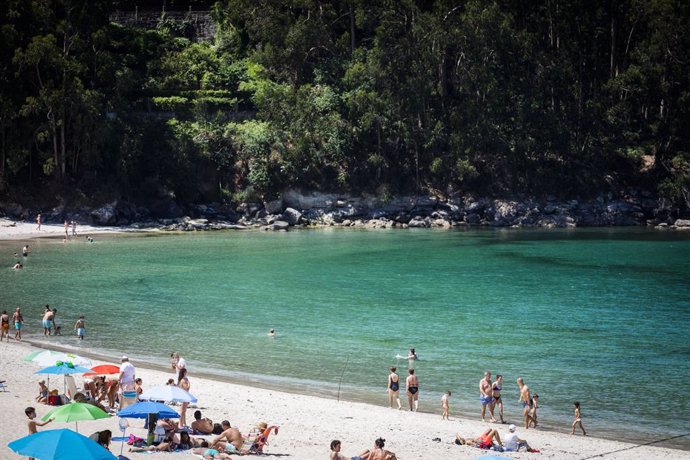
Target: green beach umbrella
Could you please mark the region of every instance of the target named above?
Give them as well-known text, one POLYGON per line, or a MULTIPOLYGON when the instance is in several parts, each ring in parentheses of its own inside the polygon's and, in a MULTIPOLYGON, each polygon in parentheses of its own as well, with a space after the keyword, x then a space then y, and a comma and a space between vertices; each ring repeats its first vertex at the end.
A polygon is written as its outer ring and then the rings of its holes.
POLYGON ((41 420, 46 421, 53 419, 60 422, 74 422, 78 433, 78 421, 93 420, 108 418, 110 415, 94 405, 86 403, 79 403, 75 402, 55 408, 43 416, 41 420))

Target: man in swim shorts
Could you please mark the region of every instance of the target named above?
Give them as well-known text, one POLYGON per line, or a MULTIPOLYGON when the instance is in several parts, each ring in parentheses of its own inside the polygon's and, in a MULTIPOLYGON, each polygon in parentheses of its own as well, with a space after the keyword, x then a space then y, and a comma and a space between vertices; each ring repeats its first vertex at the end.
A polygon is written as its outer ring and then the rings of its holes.
POLYGON ((54 313, 49 307, 49 305, 46 305, 44 315, 42 319, 42 323, 44 330, 44 336, 47 336, 51 334, 51 330, 53 327, 53 323, 54 313))
POLYGON ((485 414, 487 406, 489 406, 490 416, 490 421, 493 422, 497 421, 494 419, 493 407, 492 385, 491 378, 491 373, 487 370, 483 379, 479 381, 480 397, 480 401, 482 406, 481 413, 481 419, 483 423, 485 420, 485 414))
POLYGON ((525 424, 525 428, 528 429, 530 423, 534 420, 530 414, 531 406, 531 397, 529 388, 524 382, 523 378, 520 377, 516 380, 520 390, 519 404, 520 402, 523 412, 524 422, 525 424))
POLYGON ((414 369, 408 369, 409 374, 406 380, 407 395, 410 411, 418 411, 419 386, 418 379, 416 375, 414 369))
POLYGON ((221 424, 224 430, 221 434, 214 438, 211 443, 211 447, 230 453, 240 454, 241 449, 244 441, 240 432, 237 428, 232 428, 228 420, 224 420, 221 424))
POLYGON ((23 316, 22 316, 20 308, 18 307, 14 313, 13 316, 13 322, 16 330, 14 338, 18 341, 21 341, 21 330, 23 323, 23 316))

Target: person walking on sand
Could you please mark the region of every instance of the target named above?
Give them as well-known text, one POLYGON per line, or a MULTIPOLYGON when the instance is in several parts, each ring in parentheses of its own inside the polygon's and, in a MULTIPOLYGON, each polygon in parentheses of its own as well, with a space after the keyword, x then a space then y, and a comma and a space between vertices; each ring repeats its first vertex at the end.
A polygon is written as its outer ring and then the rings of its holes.
POLYGON ((69 229, 69 224, 68 220, 65 220, 64 223, 64 235, 65 239, 68 239, 69 237, 68 231, 69 229))
POLYGON ((586 432, 584 428, 581 420, 582 416, 580 408, 580 404, 577 400, 572 404, 574 404, 574 413, 575 419, 572 424, 572 430, 571 434, 574 435, 576 427, 579 426, 583 434, 583 436, 587 436, 586 432))
POLYGON ((492 385, 492 396, 493 400, 492 405, 490 408, 491 413, 494 414, 494 408, 498 407, 500 419, 501 423, 505 423, 503 415, 504 413, 504 407, 501 398, 502 385, 503 381, 503 376, 497 373, 496 380, 492 385))
POLYGON ((482 405, 481 414, 481 419, 483 423, 485 420, 485 414, 487 406, 489 407, 490 415, 490 420, 492 423, 496 421, 494 417, 493 404, 491 374, 489 371, 486 371, 483 379, 479 383, 480 397, 481 407, 482 405))
POLYGON ((180 356, 178 352, 173 352, 171 355, 171 367, 174 372, 178 374, 182 369, 186 368, 186 363, 185 359, 180 356))
POLYGON ((52 310, 46 304, 44 315, 42 319, 42 323, 44 330, 44 336, 48 336, 51 334, 51 330, 53 326, 53 322, 54 314, 52 310))
POLYGON ((71 223, 72 229, 72 236, 75 237, 77 236, 77 232, 76 230, 77 226, 77 222, 74 220, 73 219, 71 223))
POLYGON ((135 376, 136 370, 134 366, 130 363, 127 356, 122 356, 120 370, 118 378, 119 389, 120 388, 122 392, 127 391, 134 391, 135 387, 135 376))
POLYGON ((83 340, 85 335, 85 319, 83 315, 79 317, 74 326, 74 331, 75 329, 76 333, 80 340, 83 340))
POLYGON ((396 372, 397 368, 392 366, 390 369, 390 373, 388 377, 388 392, 389 408, 392 408, 392 402, 395 398, 399 411, 401 408, 401 404, 399 396, 399 377, 396 372))
POLYGON ((17 307, 15 313, 14 311, 12 322, 13 320, 14 326, 16 331, 14 336, 15 340, 20 341, 21 341, 21 329, 23 325, 24 320, 19 307, 17 307))
POLYGON ((528 429, 530 424, 533 420, 530 414, 530 409, 531 399, 529 387, 525 384, 523 379, 524 378, 520 377, 516 380, 520 390, 520 396, 518 402, 521 404, 523 412, 525 429, 528 429))
POLYGON ((41 229, 41 213, 38 213, 36 217, 37 228, 36 228, 40 233, 41 229))
POLYGON ((5 336, 8 339, 6 340, 9 344, 9 316, 6 310, 4 310, 0 316, 0 343, 5 336))
POLYGON ((449 420, 449 399, 451 395, 451 391, 447 390, 444 394, 441 399, 442 415, 442 420, 449 420))
POLYGON ((406 390, 410 411, 418 411, 419 386, 418 378, 415 374, 415 369, 408 369, 409 374, 406 380, 406 390))

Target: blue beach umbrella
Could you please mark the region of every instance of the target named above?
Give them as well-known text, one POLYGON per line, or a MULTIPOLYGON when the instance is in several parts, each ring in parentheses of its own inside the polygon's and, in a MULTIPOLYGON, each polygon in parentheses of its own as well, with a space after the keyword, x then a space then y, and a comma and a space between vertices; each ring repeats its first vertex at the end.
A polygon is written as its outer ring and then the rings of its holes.
POLYGON ((76 432, 65 429, 57 429, 38 432, 11 442, 7 445, 11 450, 20 455, 32 457, 41 460, 117 460, 115 456, 96 442, 76 432))
POLYGON ((180 387, 171 385, 165 385, 163 386, 159 386, 143 392, 138 399, 145 400, 163 401, 176 402, 184 402, 195 403, 197 402, 197 398, 180 387))
POLYGON ((156 414, 161 418, 178 418, 181 416, 171 408, 164 404, 150 401, 143 401, 127 406, 125 409, 118 411, 117 416, 124 418, 146 418, 150 414, 156 414))
MULTIPOLYGON (((34 373, 39 374, 58 375, 81 374, 91 372, 91 369, 86 368, 72 364, 71 362, 67 362, 57 361, 54 366, 49 366, 34 373)), ((49 387, 49 380, 48 385, 49 387)))

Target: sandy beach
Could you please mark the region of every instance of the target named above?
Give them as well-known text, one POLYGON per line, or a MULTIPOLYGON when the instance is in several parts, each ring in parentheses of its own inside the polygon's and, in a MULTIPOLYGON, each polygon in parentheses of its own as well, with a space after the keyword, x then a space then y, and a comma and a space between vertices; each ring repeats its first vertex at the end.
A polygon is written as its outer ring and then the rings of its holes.
MULTIPOLYGON (((63 224, 42 224, 40 232, 37 228, 36 223, 16 220, 5 218, 0 218, 0 240, 18 240, 49 237, 56 238, 63 237, 65 232, 63 224)), ((77 233, 77 238, 84 238, 88 235, 92 235, 107 233, 120 233, 137 231, 147 231, 144 229, 131 229, 119 227, 97 227, 89 225, 78 224, 76 229, 77 233)), ((69 229, 69 235, 73 235, 71 226, 69 229)))
MULTIPOLYGON (((451 400, 450 422, 441 420, 440 414, 416 413, 388 409, 385 387, 386 373, 382 375, 381 404, 375 405, 342 401, 256 388, 196 376, 194 362, 188 362, 191 391, 199 400, 198 406, 205 416, 217 422, 227 419, 245 435, 258 421, 280 426, 279 433, 271 436, 267 451, 270 455, 303 460, 328 458, 331 439, 342 440, 342 454, 353 456, 372 446, 375 438, 386 438, 386 447, 401 459, 471 459, 494 453, 454 444, 455 432, 467 437, 476 437, 488 428, 497 428, 502 437, 508 432, 508 426, 479 422, 479 402, 475 407, 460 407, 451 400)), ((538 429, 525 430, 519 427, 517 433, 541 453, 495 453, 506 458, 533 459, 547 458, 560 459, 690 459, 690 452, 665 448, 663 442, 653 445, 638 445, 597 438, 595 432, 588 437, 538 429)), ((0 459, 21 459, 6 447, 7 443, 27 434, 25 407, 36 406, 39 419, 52 408, 34 402, 40 377, 34 374, 38 369, 35 364, 23 361, 22 357, 38 348, 28 343, 12 342, 0 344, 0 380, 7 380, 8 392, 0 392, 0 459)), ((0 219, 0 239, 15 240, 47 236, 59 237, 65 232, 62 225, 44 225, 40 233, 36 231, 35 224, 18 222, 9 228, 11 221, 0 219)), ((144 389, 164 384, 174 374, 162 370, 169 362, 145 363, 134 361, 138 376, 144 379, 144 389)), ((118 437, 118 417, 79 423, 79 432, 88 435, 98 430, 109 429, 118 437)), ((113 355, 136 354, 135 344, 113 343, 111 349, 113 355)), ((117 232, 122 229, 79 226, 78 231, 81 237, 87 234, 117 232)), ((143 420, 130 420, 129 433, 144 437, 143 420)), ((189 454, 155 453, 155 457, 198 458, 189 454)), ((131 459, 148 458, 151 454, 128 453, 126 444, 123 453, 131 459)), ((43 428, 74 428, 74 424, 55 422, 43 428)), ((51 378, 51 388, 62 389, 62 378, 51 378)), ((506 414, 508 422, 518 422, 518 414, 506 414)), ((117 455, 120 451, 120 443, 113 443, 110 450, 117 455)), ((188 421, 192 421, 194 408, 187 413, 188 421)), ((105 362, 94 358, 94 365, 105 362)))
MULTIPOLYGON (((198 406, 204 415, 215 421, 228 420, 246 434, 258 421, 280 426, 278 435, 272 435, 267 451, 270 455, 305 460, 328 459, 330 441, 337 438, 343 442, 343 454, 354 455, 371 446, 377 437, 386 438, 386 447, 402 459, 472 459, 488 453, 473 447, 457 446, 453 442, 456 431, 466 436, 476 436, 489 427, 498 428, 501 435, 507 432, 508 425, 498 425, 457 417, 458 408, 451 405, 451 421, 442 421, 440 415, 393 410, 386 407, 386 394, 382 388, 381 406, 331 400, 304 395, 290 394, 195 377, 193 362, 187 364, 190 371, 191 392, 199 399, 198 406)), ((36 406, 39 419, 52 407, 34 403, 39 377, 33 373, 39 369, 35 364, 23 361, 22 357, 38 348, 28 344, 12 342, 0 344, 0 379, 7 380, 8 392, 0 392, 0 404, 3 416, 0 420, 0 457, 4 459, 22 458, 9 451, 6 444, 27 434, 25 410, 26 406, 36 406)), ((584 437, 570 434, 518 428, 518 433, 541 453, 500 453, 503 457, 525 459, 579 459, 594 458, 619 459, 690 459, 690 452, 651 446, 641 446, 597 438, 593 436, 584 437)), ((144 389, 163 384, 174 374, 144 367, 144 363, 135 362, 138 377, 144 378, 144 389)), ((118 417, 79 423, 80 432, 87 435, 98 430, 109 429, 118 434, 118 417)), ((128 432, 141 436, 145 434, 142 420, 130 420, 131 427, 128 432)), ((192 455, 181 453, 155 453, 156 458, 172 456, 177 459, 198 458, 192 455)), ((74 428, 74 424, 55 422, 41 429, 60 428, 74 428)), ((128 453, 126 444, 124 454, 133 459, 150 458, 150 454, 128 453)), ((53 377, 50 388, 62 388, 62 378, 53 377)), ((111 444, 111 452, 119 454, 120 444, 111 444)), ((461 415, 469 415, 468 408, 459 408, 461 415)), ((193 408, 188 413, 188 420, 192 418, 193 408)), ((103 362, 94 359, 94 365, 103 362)))

